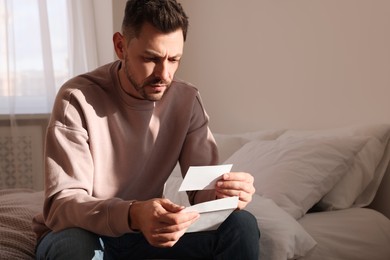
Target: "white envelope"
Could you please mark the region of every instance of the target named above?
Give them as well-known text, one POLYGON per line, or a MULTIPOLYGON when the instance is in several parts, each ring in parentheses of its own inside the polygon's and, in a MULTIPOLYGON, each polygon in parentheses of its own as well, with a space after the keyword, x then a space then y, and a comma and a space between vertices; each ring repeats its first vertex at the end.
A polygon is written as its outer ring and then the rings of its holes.
POLYGON ((188 228, 186 232, 194 232, 210 230, 216 230, 227 217, 237 208, 239 199, 236 195, 235 197, 224 198, 197 204, 184 209, 183 212, 190 212, 194 211, 200 213, 200 218, 188 228))

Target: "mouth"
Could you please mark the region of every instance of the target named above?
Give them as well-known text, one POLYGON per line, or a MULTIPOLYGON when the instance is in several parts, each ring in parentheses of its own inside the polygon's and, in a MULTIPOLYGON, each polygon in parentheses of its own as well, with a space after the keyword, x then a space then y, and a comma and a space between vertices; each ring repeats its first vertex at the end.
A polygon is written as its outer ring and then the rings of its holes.
POLYGON ((158 93, 164 91, 166 89, 167 85, 163 84, 165 85, 159 84, 154 84, 152 85, 148 85, 148 87, 149 87, 154 91, 152 92, 158 93))

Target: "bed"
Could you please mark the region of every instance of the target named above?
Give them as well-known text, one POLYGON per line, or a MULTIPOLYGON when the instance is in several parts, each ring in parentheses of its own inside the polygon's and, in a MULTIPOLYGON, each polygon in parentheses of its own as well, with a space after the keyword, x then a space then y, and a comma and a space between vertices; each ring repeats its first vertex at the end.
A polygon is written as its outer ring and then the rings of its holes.
MULTIPOLYGON (((233 170, 251 172, 255 178, 256 193, 247 209, 256 216, 261 231, 260 248, 260 259, 273 260, 297 259, 304 260, 390 260, 390 171, 388 166, 390 157, 390 124, 368 124, 321 130, 298 130, 286 129, 264 130, 240 134, 214 134, 220 151, 221 163, 233 163, 233 170)), ((176 193, 182 180, 177 167, 168 182, 165 196, 178 203, 189 204, 185 194, 176 193)))
MULTIPOLYGON (((214 134, 220 151, 221 163, 233 163, 233 170, 251 172, 255 178, 256 195, 246 209, 256 216, 261 232, 260 247, 260 259, 273 260, 298 259, 303 260, 365 260, 369 259, 382 260, 390 260, 390 174, 388 168, 390 157, 390 124, 369 124, 330 129, 316 130, 272 129, 240 134, 214 134)), ((31 229, 31 218, 42 209, 43 191, 36 191, 25 189, 0 190, 0 259, 33 259, 34 255, 35 237, 31 229)), ((167 182, 163 195, 178 203, 189 205, 185 194, 177 192, 182 179, 177 166, 167 182)))

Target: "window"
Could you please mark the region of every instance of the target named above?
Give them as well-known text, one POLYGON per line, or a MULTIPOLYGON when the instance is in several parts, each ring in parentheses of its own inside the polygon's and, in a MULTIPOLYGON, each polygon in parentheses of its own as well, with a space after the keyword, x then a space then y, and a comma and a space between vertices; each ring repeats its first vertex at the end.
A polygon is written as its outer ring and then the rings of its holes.
POLYGON ((68 13, 66 0, 47 1, 43 0, 0 0, 0 114, 17 114, 50 113, 55 94, 59 88, 70 75, 69 67, 69 44, 68 13))

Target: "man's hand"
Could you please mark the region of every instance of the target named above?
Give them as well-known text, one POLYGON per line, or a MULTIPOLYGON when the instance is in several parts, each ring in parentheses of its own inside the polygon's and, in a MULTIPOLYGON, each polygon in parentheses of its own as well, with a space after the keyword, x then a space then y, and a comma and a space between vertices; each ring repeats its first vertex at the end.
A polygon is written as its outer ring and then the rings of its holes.
POLYGON ((216 186, 216 194, 217 198, 222 198, 235 196, 239 197, 238 209, 244 209, 248 203, 252 200, 252 195, 255 193, 255 189, 253 185, 254 180, 253 176, 248 173, 242 172, 230 172, 222 175, 221 179, 217 181, 216 186))
POLYGON ((185 207, 173 203, 167 199, 153 199, 151 200, 134 202, 130 208, 131 228, 135 230, 140 230, 151 245, 157 247, 172 247, 186 231, 189 226, 199 218, 199 214, 194 212, 185 212, 187 213, 179 212, 185 207))

